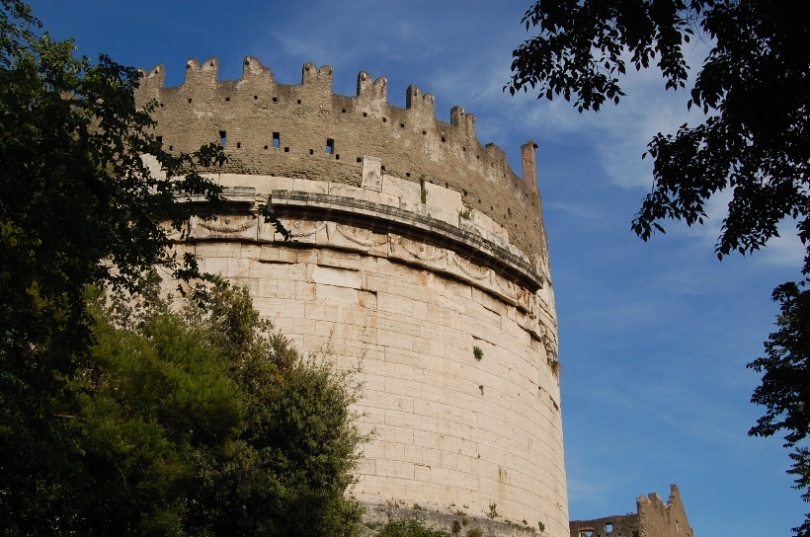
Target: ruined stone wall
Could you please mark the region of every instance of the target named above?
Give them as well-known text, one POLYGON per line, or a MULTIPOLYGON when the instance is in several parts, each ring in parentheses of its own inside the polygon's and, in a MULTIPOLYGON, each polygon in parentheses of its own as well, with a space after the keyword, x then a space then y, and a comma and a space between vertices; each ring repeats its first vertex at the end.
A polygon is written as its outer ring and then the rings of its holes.
POLYGON ((640 496, 637 500, 637 504, 640 523, 639 533, 641 537, 694 537, 694 532, 688 523, 678 487, 673 484, 669 498, 666 503, 656 494, 652 493, 648 497, 640 496))
MULTIPOLYGON (((269 72, 248 58, 243 81, 217 82, 214 60, 207 69, 191 62, 186 85, 163 89, 160 69, 154 70, 139 99, 156 98, 159 103, 158 130, 165 144, 188 151, 223 131, 232 163, 222 172, 210 176, 223 186, 228 204, 216 218, 192 217, 175 237, 177 251, 197 254, 201 269, 248 286, 257 309, 305 353, 328 349, 338 368, 361 367, 360 427, 373 435, 364 448, 351 493, 368 506, 399 506, 486 519, 490 514, 506 528, 543 524, 549 537, 564 537, 569 530, 561 415, 556 315, 535 177, 527 184, 510 172, 500 149, 479 146, 471 117, 456 110, 453 125, 439 123, 423 108, 433 101, 412 88, 422 106, 401 110, 384 103, 384 81, 372 82, 361 72, 359 97, 350 98, 331 95, 331 69, 305 66, 303 86, 275 86, 269 72), (257 214, 258 205, 266 203, 294 237, 287 242, 257 214), (272 132, 281 132, 280 148, 272 149, 272 132), (268 149, 258 142, 269 133, 268 149)), ((524 159, 533 171, 534 143, 524 145, 524 159)))
POLYGON ((584 521, 570 521, 570 537, 640 537, 639 532, 639 514, 627 514, 600 518, 584 521))
POLYGON ((689 525, 678 487, 672 484, 669 500, 665 503, 656 493, 652 493, 647 496, 640 496, 637 500, 637 513, 633 514, 615 516, 583 521, 570 521, 570 537, 694 537, 694 532, 689 525))

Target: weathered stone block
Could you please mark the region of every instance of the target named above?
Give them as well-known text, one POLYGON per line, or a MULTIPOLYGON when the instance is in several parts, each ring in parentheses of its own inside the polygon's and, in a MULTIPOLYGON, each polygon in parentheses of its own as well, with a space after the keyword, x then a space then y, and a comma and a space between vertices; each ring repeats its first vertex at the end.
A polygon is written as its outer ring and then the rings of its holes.
POLYGON ((464 210, 461 198, 461 194, 454 190, 427 182, 423 185, 425 193, 425 203, 428 207, 437 209, 455 216, 455 222, 457 226, 458 216, 464 210))

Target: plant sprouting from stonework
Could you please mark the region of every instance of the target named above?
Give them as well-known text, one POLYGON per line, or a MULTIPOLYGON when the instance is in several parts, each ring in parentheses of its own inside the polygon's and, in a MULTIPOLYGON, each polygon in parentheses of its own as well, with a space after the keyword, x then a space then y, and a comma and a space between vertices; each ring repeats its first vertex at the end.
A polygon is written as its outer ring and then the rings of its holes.
POLYGON ((264 218, 264 222, 273 225, 278 233, 282 236, 285 241, 289 241, 293 240, 293 235, 276 216, 270 207, 266 204, 259 204, 259 213, 264 218))
POLYGON ((551 358, 551 356, 548 360, 548 364, 552 373, 555 377, 559 378, 560 370, 560 361, 555 358, 551 358))
POLYGON ((462 219, 471 220, 472 216, 472 209, 469 207, 465 207, 465 209, 461 211, 459 211, 459 215, 462 219))
POLYGON ((483 357, 483 350, 479 347, 474 345, 473 350, 473 354, 476 360, 480 361, 483 357))
POLYGON ((417 517, 406 517, 404 518, 392 519, 383 526, 382 530, 378 533, 378 537, 449 537, 450 534, 443 531, 431 529, 425 525, 423 520, 417 517))
POLYGON ((489 510, 486 514, 489 519, 494 519, 499 517, 500 516, 497 510, 497 504, 492 502, 489 506, 489 510))

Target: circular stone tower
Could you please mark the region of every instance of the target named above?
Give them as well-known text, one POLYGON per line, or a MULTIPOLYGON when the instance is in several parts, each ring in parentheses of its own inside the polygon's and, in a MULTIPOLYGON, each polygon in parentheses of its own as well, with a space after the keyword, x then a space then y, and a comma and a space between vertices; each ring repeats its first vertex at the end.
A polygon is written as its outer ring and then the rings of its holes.
POLYGON ((332 94, 332 68, 304 64, 302 85, 277 84, 271 71, 247 57, 240 81, 218 81, 218 60, 189 61, 183 86, 164 88, 164 67, 158 66, 145 76, 138 94, 139 102, 156 101, 157 133, 170 150, 192 151, 208 142, 222 143, 230 161, 213 176, 224 188, 228 208, 214 220, 191 217, 179 249, 197 254, 201 269, 249 286, 257 309, 305 353, 331 348, 339 368, 361 364, 360 427, 374 435, 365 447, 351 493, 368 506, 396 506, 500 520, 545 529, 545 535, 561 537, 569 535, 557 353, 557 328, 546 239, 536 181, 534 143, 528 141, 522 148, 523 178, 511 171, 503 151, 493 144, 481 145, 476 138, 474 116, 453 107, 449 124, 435 119, 434 97, 409 86, 404 110, 387 103, 387 80, 359 73, 356 97, 332 94), (265 204, 293 235, 287 241, 257 213, 265 204))

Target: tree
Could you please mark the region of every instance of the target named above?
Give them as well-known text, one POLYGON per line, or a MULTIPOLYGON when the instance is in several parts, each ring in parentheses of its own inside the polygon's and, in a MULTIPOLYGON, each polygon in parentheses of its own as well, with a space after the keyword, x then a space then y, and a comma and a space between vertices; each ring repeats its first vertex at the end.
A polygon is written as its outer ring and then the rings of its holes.
MULTIPOLYGON (((770 436, 785 429, 785 446, 793 449, 789 455, 793 462, 789 474, 796 476, 795 488, 802 490, 802 500, 810 503, 810 449, 802 445, 810 432, 810 326, 810 291, 795 283, 790 282, 777 287, 773 294, 773 299, 779 302, 781 311, 777 323, 778 330, 770 335, 765 345, 766 355, 753 361, 747 366, 763 374, 761 385, 756 388, 751 400, 767 408, 766 414, 760 418, 749 434, 760 436, 770 436)), ((800 537, 810 535, 810 515, 807 515, 803 524, 794 529, 800 537)))
POLYGON ((222 450, 201 452, 197 485, 189 503, 189 528, 199 531, 205 530, 219 536, 239 535, 349 537, 357 533, 361 512, 358 502, 343 496, 352 479, 351 472, 357 459, 356 449, 363 440, 355 427, 350 405, 355 402, 356 389, 351 380, 351 372, 338 372, 324 359, 300 357, 283 336, 272 332, 270 323, 259 318, 247 289, 219 285, 214 288, 208 315, 193 305, 189 325, 200 327, 198 333, 227 356, 232 377, 240 388, 245 414, 236 436, 222 450))
MULTIPOLYGON (((810 318, 810 300, 805 289, 810 273, 810 128, 810 50, 806 45, 810 32, 810 23, 799 15, 805 4, 795 0, 772 2, 765 0, 538 0, 527 12, 523 20, 527 29, 536 28, 540 32, 514 51, 509 92, 533 90, 548 100, 560 95, 580 110, 598 110, 608 100, 618 104, 624 95, 619 82, 629 63, 637 70, 654 66, 661 71, 666 89, 685 88, 689 77, 683 49, 694 37, 709 41, 711 49, 694 80, 686 105, 700 108, 705 114, 702 124, 681 126, 675 134, 657 134, 649 144, 645 155, 654 158, 653 186, 632 223, 632 230, 646 242, 656 231, 664 233, 663 220, 683 220, 687 225, 702 224, 706 217, 705 206, 710 197, 728 188, 733 193, 715 250, 719 259, 733 252, 753 253, 779 234, 779 222, 792 219, 807 253, 801 271, 805 280, 776 288, 774 299, 782 302, 778 330, 766 344, 766 356, 748 365, 765 375, 752 400, 767 407, 767 413, 749 433, 768 436, 785 429, 787 446, 795 447, 810 431, 810 413, 804 413, 804 402, 810 402, 810 384, 804 371, 810 364, 806 344, 810 328, 803 320, 810 318)), ((798 449, 792 454, 798 487, 805 489, 804 500, 810 500, 810 467, 806 450, 798 449)), ((810 513, 803 526, 793 529, 800 535, 810 535, 810 513)))
POLYGON ((199 452, 224 449, 235 438, 246 413, 240 387, 230 372, 230 357, 205 338, 200 325, 192 325, 184 318, 151 301, 141 315, 128 318, 126 326, 105 304, 106 297, 98 292, 89 309, 95 321, 92 328, 95 342, 89 359, 83 361, 68 385, 78 402, 76 413, 70 419, 69 428, 83 455, 71 471, 52 477, 51 510, 39 514, 38 524, 50 534, 142 536, 191 535, 185 526, 189 495, 197 480, 199 452))
POLYGON ((360 512, 357 502, 342 496, 350 481, 359 437, 349 407, 355 395, 347 374, 337 373, 325 362, 302 358, 257 314, 246 291, 217 283, 208 295, 210 312, 191 301, 182 315, 171 312, 156 292, 153 269, 162 264, 186 279, 199 276, 193 259, 175 260, 163 221, 179 228, 189 204, 177 204, 178 195, 205 194, 215 207, 219 189, 196 172, 224 162, 222 150, 211 144, 190 155, 164 152, 147 109, 136 110, 134 96, 141 74, 102 55, 97 64, 74 56, 73 42, 53 42, 26 5, 17 0, 0 0, 0 325, 0 535, 119 535, 123 536, 294 535, 350 536, 356 533, 360 512), (153 176, 143 157, 149 153, 166 175, 153 176), (113 308, 96 288, 111 291, 113 308))
POLYGON ((170 252, 167 233, 158 223, 167 219, 179 223, 182 207, 174 201, 179 190, 216 196, 217 187, 201 178, 194 170, 221 162, 224 154, 212 145, 192 154, 168 154, 153 133, 149 110, 136 110, 133 92, 141 76, 135 69, 122 66, 103 55, 96 64, 85 58, 75 58, 73 42, 54 42, 41 28, 29 7, 18 0, 0 0, 0 245, 0 520, 38 522, 34 513, 49 510, 47 495, 40 494, 52 476, 67 472, 81 461, 81 451, 64 415, 73 415, 78 405, 67 385, 92 347, 91 320, 83 297, 87 284, 102 283, 137 290, 143 271, 157 264, 178 267, 170 252), (152 177, 141 156, 152 153, 171 180, 152 177), (34 497, 46 503, 34 506, 34 497))
POLYGON ((19 509, 0 522, 1 535, 174 536, 319 536, 352 537, 358 533, 361 510, 355 500, 345 497, 360 438, 350 408, 356 393, 348 373, 337 372, 327 361, 303 357, 257 313, 247 290, 219 283, 211 289, 208 311, 190 297, 182 313, 175 313, 153 291, 140 300, 128 294, 107 296, 96 291, 90 293, 88 312, 92 315, 94 343, 90 356, 81 360, 67 386, 77 401, 74 414, 66 415, 66 428, 82 457, 59 474, 50 476, 27 498, 33 508, 19 509))

